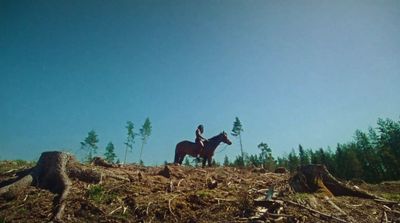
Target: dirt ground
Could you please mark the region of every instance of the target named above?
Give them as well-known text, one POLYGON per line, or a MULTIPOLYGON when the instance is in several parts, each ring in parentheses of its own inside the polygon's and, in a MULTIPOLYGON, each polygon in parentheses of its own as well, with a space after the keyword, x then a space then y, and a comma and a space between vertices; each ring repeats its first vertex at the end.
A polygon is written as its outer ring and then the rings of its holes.
MULTIPOLYGON (((67 202, 63 218, 64 222, 369 222, 400 222, 400 182, 386 182, 376 185, 372 185, 361 182, 355 183, 350 181, 349 185, 358 187, 394 202, 387 202, 351 197, 333 197, 329 198, 321 194, 292 193, 288 185, 289 174, 282 174, 270 173, 262 169, 242 169, 230 167, 199 168, 171 165, 156 167, 145 167, 133 165, 106 168, 99 166, 86 166, 104 174, 100 184, 89 184, 72 178, 72 186, 67 202), (266 199, 272 194, 272 199, 266 199)), ((0 222, 48 222, 52 219, 54 194, 48 191, 31 186, 20 195, 16 197, 0 197, 0 222)), ((16 178, 14 174, 35 164, 16 165, 15 161, 1 161, 0 166, 0 187, 6 185, 9 180, 16 178)))

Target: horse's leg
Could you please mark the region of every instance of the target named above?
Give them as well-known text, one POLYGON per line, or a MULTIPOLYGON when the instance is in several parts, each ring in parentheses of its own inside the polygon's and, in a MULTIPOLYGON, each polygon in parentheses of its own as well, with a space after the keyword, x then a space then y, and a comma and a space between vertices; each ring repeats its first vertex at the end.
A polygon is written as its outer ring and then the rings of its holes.
POLYGON ((211 167, 212 161, 212 157, 210 156, 207 158, 208 162, 208 166, 211 167))
POLYGON ((182 163, 186 155, 184 153, 181 157, 180 155, 179 164, 183 164, 182 163))
POLYGON ((203 169, 204 168, 206 164, 207 158, 205 157, 203 157, 202 164, 203 169))
POLYGON ((175 152, 174 163, 177 164, 178 164, 179 159, 179 155, 177 151, 175 152))

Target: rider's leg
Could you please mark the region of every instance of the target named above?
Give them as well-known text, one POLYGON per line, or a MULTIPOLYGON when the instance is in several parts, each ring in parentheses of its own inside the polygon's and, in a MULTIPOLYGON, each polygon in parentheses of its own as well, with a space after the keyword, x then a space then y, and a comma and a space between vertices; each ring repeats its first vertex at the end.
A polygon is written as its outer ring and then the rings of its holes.
POLYGON ((200 161, 200 156, 201 158, 202 151, 204 147, 204 143, 200 140, 196 142, 198 143, 197 144, 199 148, 199 151, 196 157, 197 160, 200 161))

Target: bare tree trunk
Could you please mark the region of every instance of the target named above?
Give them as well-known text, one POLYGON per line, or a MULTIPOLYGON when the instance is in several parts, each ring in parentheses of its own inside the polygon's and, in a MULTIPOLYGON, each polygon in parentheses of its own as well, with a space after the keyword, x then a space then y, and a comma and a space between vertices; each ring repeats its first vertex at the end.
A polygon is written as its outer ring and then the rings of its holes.
POLYGON ((127 156, 128 146, 126 146, 125 154, 124 159, 124 163, 122 164, 126 164, 126 160, 127 156))
POLYGON ((244 154, 242 144, 242 140, 241 133, 239 133, 239 139, 240 143, 241 155, 242 166, 244 166, 245 165, 244 160, 244 154))
POLYGON ((143 141, 142 143, 140 153, 139 159, 139 163, 142 163, 142 154, 143 148, 145 143, 143 141))

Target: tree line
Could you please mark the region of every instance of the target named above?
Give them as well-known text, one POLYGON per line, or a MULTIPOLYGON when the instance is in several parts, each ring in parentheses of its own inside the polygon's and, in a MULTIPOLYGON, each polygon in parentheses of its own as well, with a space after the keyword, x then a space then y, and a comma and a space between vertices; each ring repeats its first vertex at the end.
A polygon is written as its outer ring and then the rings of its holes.
MULTIPOLYGON (((125 165, 126 161, 128 152, 132 152, 136 137, 139 136, 141 141, 140 153, 139 158, 139 164, 143 165, 142 157, 144 145, 146 144, 151 134, 152 130, 151 122, 149 118, 146 118, 145 122, 139 130, 139 134, 134 131, 134 125, 132 121, 127 121, 126 130, 127 128, 127 137, 125 143, 124 141, 125 149, 124 158, 123 162, 125 165)), ((98 148, 97 144, 99 140, 98 136, 94 129, 88 132, 87 137, 81 143, 81 149, 85 151, 86 155, 83 161, 91 162, 95 154, 97 154, 98 148)), ((115 148, 114 144, 110 141, 107 145, 105 149, 104 156, 105 160, 110 163, 119 163, 121 162, 117 157, 115 153, 116 148, 115 148)))
MULTIPOLYGON (((273 157, 272 150, 268 144, 264 142, 260 142, 257 147, 260 153, 256 154, 249 154, 244 151, 242 141, 242 133, 244 130, 240 119, 236 117, 230 134, 239 141, 240 149, 240 154, 231 161, 226 155, 222 164, 214 160, 212 164, 217 165, 244 167, 250 167, 248 166, 261 167, 273 172, 276 167, 284 167, 293 173, 298 166, 312 164, 324 164, 332 174, 339 178, 346 179, 359 179, 373 183, 391 180, 400 180, 400 120, 396 121, 389 119, 378 119, 376 128, 370 127, 367 132, 356 130, 352 141, 345 143, 337 143, 335 150, 329 147, 325 149, 323 148, 314 149, 310 148, 305 149, 302 145, 298 145, 298 149, 292 149, 291 153, 281 156, 273 157)), ((144 146, 147 142, 152 130, 150 119, 147 117, 144 123, 137 133, 132 122, 128 121, 126 126, 127 132, 127 137, 124 143, 125 149, 123 163, 126 163, 127 154, 133 150, 133 146, 137 137, 140 137, 141 142, 139 160, 140 164, 143 164, 142 155, 144 146)), ((94 155, 97 154, 99 138, 93 129, 81 143, 81 148, 86 151, 85 161, 91 161, 94 155)), ((107 161, 111 163, 121 163, 115 153, 115 145, 110 141, 105 148, 104 156, 107 161)), ((192 162, 185 158, 184 165, 198 165, 199 160, 194 158, 192 162)))
POLYGON ((262 167, 273 172, 276 167, 286 167, 290 172, 294 172, 298 166, 310 164, 322 164, 326 166, 331 173, 340 178, 345 179, 359 179, 373 183, 384 181, 400 179, 400 120, 396 121, 389 119, 378 119, 376 128, 369 128, 367 132, 356 130, 353 141, 346 143, 338 143, 334 151, 329 146, 326 150, 322 148, 316 149, 309 148, 305 150, 302 145, 298 145, 297 150, 293 149, 289 154, 274 158, 272 155, 272 150, 265 141, 258 144, 259 154, 249 155, 243 151, 243 146, 241 142, 241 135, 243 128, 239 118, 236 117, 232 130, 232 136, 237 137, 240 142, 241 153, 231 162, 226 155, 223 162, 223 166, 237 166, 242 167, 249 166, 262 167))

